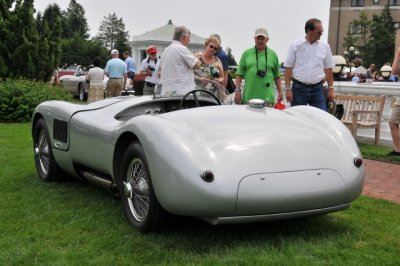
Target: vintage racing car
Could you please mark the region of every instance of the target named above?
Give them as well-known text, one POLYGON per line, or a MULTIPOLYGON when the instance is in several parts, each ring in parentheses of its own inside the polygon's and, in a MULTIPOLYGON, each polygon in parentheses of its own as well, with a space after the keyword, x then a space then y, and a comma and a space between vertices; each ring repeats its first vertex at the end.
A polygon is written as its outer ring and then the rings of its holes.
POLYGON ((323 214, 346 209, 362 192, 364 180, 364 166, 360 151, 349 130, 331 114, 309 106, 300 106, 279 110, 263 106, 263 101, 257 100, 248 105, 221 105, 219 98, 205 90, 193 90, 186 95, 169 97, 145 96, 124 96, 106 99, 86 105, 76 104, 60 101, 48 101, 37 106, 32 117, 32 133, 35 162, 38 175, 43 181, 49 182, 66 175, 78 178, 106 188, 117 197, 121 198, 124 212, 130 224, 144 233, 164 228, 175 215, 196 217, 212 224, 255 222, 323 214))

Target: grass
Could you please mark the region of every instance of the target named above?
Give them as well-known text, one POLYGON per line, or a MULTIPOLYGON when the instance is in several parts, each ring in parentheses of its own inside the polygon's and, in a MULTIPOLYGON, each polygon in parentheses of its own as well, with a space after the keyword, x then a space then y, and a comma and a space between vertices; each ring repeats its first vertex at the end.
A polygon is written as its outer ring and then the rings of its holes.
POLYGON ((367 144, 359 144, 359 147, 364 158, 372 159, 377 160, 395 163, 400 163, 400 156, 387 156, 387 155, 391 150, 392 152, 392 148, 390 148, 382 146, 378 146, 367 144))
MULTIPOLYGON (((182 219, 179 226, 168 232, 146 235, 140 234, 126 222, 119 202, 106 192, 86 183, 72 180, 64 182, 44 183, 38 179, 34 166, 29 124, 0 124, 0 255, 0 265, 174 265, 357 265, 398 265, 400 249, 400 205, 383 200, 362 196, 353 203, 349 210, 311 218, 265 223, 222 226, 212 226, 194 219, 182 219)), ((361 146, 362 151, 381 156, 383 152, 380 147, 361 146)))

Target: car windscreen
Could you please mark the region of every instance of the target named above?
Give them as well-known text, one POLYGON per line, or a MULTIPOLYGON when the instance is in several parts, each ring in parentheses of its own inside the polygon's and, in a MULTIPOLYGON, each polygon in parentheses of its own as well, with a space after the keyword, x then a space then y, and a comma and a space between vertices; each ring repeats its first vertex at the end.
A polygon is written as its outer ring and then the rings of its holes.
POLYGON ((173 97, 186 95, 190 91, 198 90, 200 91, 196 94, 202 97, 212 99, 213 94, 222 104, 233 104, 233 98, 225 88, 220 83, 204 78, 199 77, 195 77, 193 81, 186 78, 180 78, 160 81, 155 88, 155 98, 173 97), (212 95, 201 91, 206 91, 211 93, 212 95))

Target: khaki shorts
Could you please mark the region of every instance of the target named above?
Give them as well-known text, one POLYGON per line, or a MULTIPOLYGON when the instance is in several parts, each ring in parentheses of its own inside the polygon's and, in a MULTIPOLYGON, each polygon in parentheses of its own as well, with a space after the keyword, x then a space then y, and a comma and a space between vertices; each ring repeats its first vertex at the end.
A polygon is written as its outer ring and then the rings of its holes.
POLYGON ((109 79, 107 83, 105 97, 107 98, 111 97, 120 96, 122 95, 122 91, 124 86, 124 79, 109 79))
POLYGON ((396 104, 392 106, 392 110, 389 120, 389 122, 396 124, 400 124, 400 105, 399 105, 396 104))

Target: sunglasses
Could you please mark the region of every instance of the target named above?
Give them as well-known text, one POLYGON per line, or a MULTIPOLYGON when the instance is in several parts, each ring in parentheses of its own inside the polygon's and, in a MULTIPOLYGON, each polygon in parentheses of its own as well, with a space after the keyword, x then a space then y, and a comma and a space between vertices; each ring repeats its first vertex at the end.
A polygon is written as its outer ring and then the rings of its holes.
POLYGON ((220 49, 218 48, 220 47, 216 47, 212 45, 209 45, 210 48, 216 50, 220 49))

